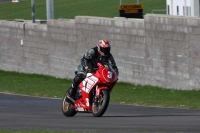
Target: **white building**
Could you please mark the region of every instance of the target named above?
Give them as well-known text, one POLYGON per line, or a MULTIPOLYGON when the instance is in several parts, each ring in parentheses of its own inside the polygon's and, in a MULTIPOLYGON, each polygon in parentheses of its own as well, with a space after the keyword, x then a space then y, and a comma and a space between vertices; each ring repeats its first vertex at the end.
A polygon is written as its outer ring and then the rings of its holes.
POLYGON ((200 0, 167 0, 167 14, 169 15, 173 15, 188 16, 200 16, 200 9, 199 11, 200 4, 200 0))

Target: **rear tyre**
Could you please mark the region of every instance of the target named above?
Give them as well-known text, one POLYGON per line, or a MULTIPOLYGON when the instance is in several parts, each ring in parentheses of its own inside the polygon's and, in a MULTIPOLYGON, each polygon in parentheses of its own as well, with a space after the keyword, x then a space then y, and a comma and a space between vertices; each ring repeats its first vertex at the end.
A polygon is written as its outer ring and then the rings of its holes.
POLYGON ((74 117, 72 116, 76 115, 77 111, 73 108, 73 105, 69 102, 67 100, 66 94, 69 92, 67 91, 63 99, 62 104, 62 110, 63 114, 67 117, 74 117))
POLYGON ((96 104, 95 106, 93 102, 92 109, 93 116, 97 117, 101 117, 105 112, 106 111, 109 104, 110 96, 110 94, 108 90, 102 90, 100 93, 100 97, 99 98, 97 106, 96 104))

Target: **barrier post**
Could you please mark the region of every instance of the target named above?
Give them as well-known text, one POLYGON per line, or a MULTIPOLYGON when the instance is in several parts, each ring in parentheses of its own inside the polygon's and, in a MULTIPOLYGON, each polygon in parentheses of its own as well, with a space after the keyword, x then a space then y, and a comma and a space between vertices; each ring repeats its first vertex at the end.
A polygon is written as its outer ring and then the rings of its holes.
POLYGON ((20 2, 20 0, 12 0, 12 2, 20 2))

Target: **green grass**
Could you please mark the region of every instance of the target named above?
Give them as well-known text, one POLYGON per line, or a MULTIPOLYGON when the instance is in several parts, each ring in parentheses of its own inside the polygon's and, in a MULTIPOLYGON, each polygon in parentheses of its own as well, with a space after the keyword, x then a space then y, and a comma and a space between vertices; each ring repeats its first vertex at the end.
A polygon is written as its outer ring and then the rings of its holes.
POLYGON ((125 83, 119 83, 113 92, 112 91, 113 95, 112 100, 113 102, 131 104, 140 105, 151 106, 170 107, 175 107, 188 108, 199 109, 200 107, 200 101, 198 100, 200 96, 200 91, 198 90, 178 90, 166 89, 158 87, 148 86, 143 86, 137 85, 137 86, 125 83))
MULTIPOLYGON (((200 90, 178 90, 164 89, 159 87, 134 85, 126 83, 117 83, 113 90, 111 94, 111 102, 114 103, 130 104, 137 105, 168 107, 189 108, 194 109, 200 109, 200 103, 199 99, 200 95, 200 90)), ((25 74, 14 72, 9 72, 0 70, 0 92, 8 92, 22 94, 37 96, 62 98, 65 92, 71 84, 71 80, 67 79, 61 79, 48 76, 33 74, 25 74)))
POLYGON ((24 94, 36 96, 53 97, 62 97, 64 94, 67 88, 70 86, 71 82, 70 80, 64 79, 59 79, 42 75, 32 74, 21 74, 14 72, 12 72, 0 71, 0 91, 4 91, 7 92, 24 94))
MULTIPOLYGON (((76 15, 77 16, 82 16, 82 15, 87 16, 91 16, 110 17, 118 17, 119 15, 119 10, 118 8, 120 0, 74 0, 76 1, 70 0, 54 0, 55 19, 56 18, 67 18, 74 19, 76 15)), ((0 19, 20 19, 31 20, 32 18, 31 13, 31 0, 20 0, 22 1, 18 3, 6 2, 0 2, 0 19)), ((140 0, 140 3, 144 5, 144 12, 143 10, 144 16, 146 13, 150 13, 155 9, 166 9, 166 0, 140 0)), ((35 9, 36 19, 46 19, 46 0, 35 0, 35 9)), ((137 0, 122 0, 122 4, 136 4, 137 0)), ((159 12, 162 13, 166 13, 164 12, 159 12)))

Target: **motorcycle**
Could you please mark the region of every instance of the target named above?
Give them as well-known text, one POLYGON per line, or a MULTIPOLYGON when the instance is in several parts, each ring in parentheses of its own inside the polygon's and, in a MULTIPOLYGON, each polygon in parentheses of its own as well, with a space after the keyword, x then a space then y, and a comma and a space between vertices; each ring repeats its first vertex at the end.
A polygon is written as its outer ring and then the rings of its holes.
POLYGON ((71 117, 75 115, 76 115, 77 112, 89 112, 93 114, 93 116, 97 117, 101 117, 105 112, 106 111, 109 104, 110 98, 110 94, 112 90, 118 79, 118 77, 116 73, 112 68, 110 64, 106 64, 104 65, 100 63, 96 63, 98 67, 97 70, 91 73, 87 73, 86 78, 80 83, 78 88, 74 99, 70 99, 66 97, 66 96, 69 91, 69 89, 64 96, 62 103, 62 110, 63 114, 67 117, 71 117))

